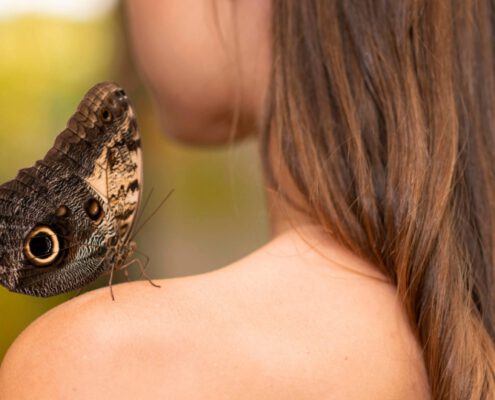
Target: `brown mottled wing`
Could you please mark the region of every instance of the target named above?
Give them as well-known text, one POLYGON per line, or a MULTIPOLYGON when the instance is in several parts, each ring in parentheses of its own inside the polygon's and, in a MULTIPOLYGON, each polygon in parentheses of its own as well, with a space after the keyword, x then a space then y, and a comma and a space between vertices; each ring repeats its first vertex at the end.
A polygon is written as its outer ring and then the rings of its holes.
MULTIPOLYGON (((20 170, 16 178, 0 186, 0 283, 12 291, 39 296, 51 296, 79 288, 96 279, 100 274, 124 260, 129 251, 129 241, 139 205, 142 182, 142 166, 140 140, 134 111, 124 91, 115 83, 103 82, 90 89, 69 121, 65 130, 58 135, 53 146, 43 160, 38 161, 33 167, 20 170), (52 243, 57 242, 58 252, 53 263, 33 263, 26 255, 26 242, 29 235, 40 228, 53 232, 52 243), (88 202, 95 202, 102 207, 101 218, 88 218, 88 202)), ((48 240, 45 236, 41 243, 48 240)))
POLYGON ((95 86, 89 91, 68 123, 66 130, 57 137, 53 149, 49 151, 45 159, 52 160, 68 159, 74 169, 78 171, 80 175, 105 201, 114 218, 116 228, 119 233, 119 239, 124 241, 128 239, 133 228, 140 202, 141 190, 143 178, 142 165, 142 157, 140 137, 134 112, 124 91, 114 83, 105 82, 95 86), (104 111, 110 111, 115 113, 111 118, 116 118, 116 109, 125 110, 125 118, 113 125, 111 120, 104 132, 98 125, 104 111))

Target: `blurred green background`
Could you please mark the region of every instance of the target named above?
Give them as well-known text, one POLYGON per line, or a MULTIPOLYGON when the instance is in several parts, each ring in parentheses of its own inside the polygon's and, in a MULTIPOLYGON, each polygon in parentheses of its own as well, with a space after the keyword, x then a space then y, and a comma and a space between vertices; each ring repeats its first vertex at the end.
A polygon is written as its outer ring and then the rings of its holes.
MULTIPOLYGON (((241 257, 265 242, 268 232, 263 189, 256 143, 251 140, 217 149, 187 148, 170 141, 160 131, 151 103, 135 72, 128 53, 121 7, 113 4, 103 11, 81 18, 76 9, 74 16, 50 13, 36 14, 31 12, 8 15, 5 7, 0 7, 0 183, 14 178, 18 169, 29 166, 46 153, 87 90, 95 83, 104 80, 114 80, 125 88, 135 105, 141 129, 145 166, 145 181, 144 198, 153 187, 153 195, 143 216, 148 215, 173 187, 175 192, 137 237, 139 250, 150 257, 148 275, 157 278, 179 276, 200 273, 223 266, 241 257)), ((0 287, 0 360, 16 336, 32 321, 47 310, 72 297, 75 293, 46 299, 14 294, 0 287)), ((108 279, 104 278, 92 286, 104 285, 108 279)))

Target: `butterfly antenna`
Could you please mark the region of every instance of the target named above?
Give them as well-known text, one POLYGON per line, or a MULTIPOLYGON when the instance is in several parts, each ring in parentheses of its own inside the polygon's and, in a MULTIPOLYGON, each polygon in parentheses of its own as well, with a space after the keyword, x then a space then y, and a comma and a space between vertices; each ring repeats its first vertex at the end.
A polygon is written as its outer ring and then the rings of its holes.
POLYGON ((167 195, 166 196, 155 209, 143 222, 136 230, 133 235, 131 239, 132 240, 136 237, 139 232, 154 216, 173 193, 175 189, 171 189, 167 195))
POLYGON ((139 221, 141 217, 142 217, 151 198, 154 190, 154 188, 152 187, 143 204, 143 206, 142 206, 138 216, 137 219, 139 221))

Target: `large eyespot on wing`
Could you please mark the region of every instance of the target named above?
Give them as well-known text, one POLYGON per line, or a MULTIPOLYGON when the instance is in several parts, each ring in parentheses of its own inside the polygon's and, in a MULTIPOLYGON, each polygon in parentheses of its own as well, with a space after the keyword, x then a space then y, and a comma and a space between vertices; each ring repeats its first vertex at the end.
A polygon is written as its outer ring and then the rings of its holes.
POLYGON ((28 263, 37 267, 48 267, 53 265, 61 256, 63 252, 64 242, 62 238, 49 226, 38 226, 29 232, 25 239, 23 249, 24 255, 28 263))
POLYGON ((105 270, 108 248, 104 238, 109 230, 118 232, 117 243, 125 245, 134 222, 139 203, 142 183, 142 166, 139 134, 134 112, 125 93, 119 86, 108 82, 97 85, 88 92, 65 129, 57 138, 54 146, 41 161, 20 173, 16 179, 0 187, 0 225, 9 225, 5 235, 0 235, 0 283, 12 291, 39 296, 51 296, 72 290, 92 281, 105 270), (53 223, 53 218, 67 218, 63 224, 53 223), (12 229, 12 224, 16 224, 16 229, 12 229))

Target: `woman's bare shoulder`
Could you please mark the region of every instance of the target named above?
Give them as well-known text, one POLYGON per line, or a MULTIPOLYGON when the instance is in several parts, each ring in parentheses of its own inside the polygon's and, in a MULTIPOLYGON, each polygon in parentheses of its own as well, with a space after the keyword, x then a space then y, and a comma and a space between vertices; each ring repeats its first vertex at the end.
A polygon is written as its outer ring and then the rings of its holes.
POLYGON ((36 399, 121 398, 143 398, 137 393, 133 394, 131 389, 147 387, 151 394, 175 367, 180 347, 185 346, 190 325, 194 325, 198 317, 194 297, 186 294, 186 289, 192 289, 198 277, 158 281, 161 287, 155 288, 145 281, 114 285, 113 290, 115 297, 113 302, 108 288, 103 288, 86 293, 55 307, 32 323, 15 341, 7 353, 0 368, 0 399, 30 399, 36 394, 36 399), (163 380, 155 382, 157 366, 163 373, 163 380))
POLYGON ((262 398, 354 398, 374 390, 378 394, 389 393, 393 395, 418 392, 423 384, 418 355, 391 291, 381 291, 378 286, 325 270, 324 266, 312 268, 292 265, 293 257, 280 264, 268 253, 262 251, 234 265, 215 272, 191 277, 160 281, 161 288, 156 289, 144 281, 114 286, 115 301, 111 300, 108 288, 93 291, 63 304, 38 319, 18 338, 9 351, 0 370, 0 399, 41 398, 100 398, 140 398, 145 392, 147 398, 162 397, 182 399, 262 398))

